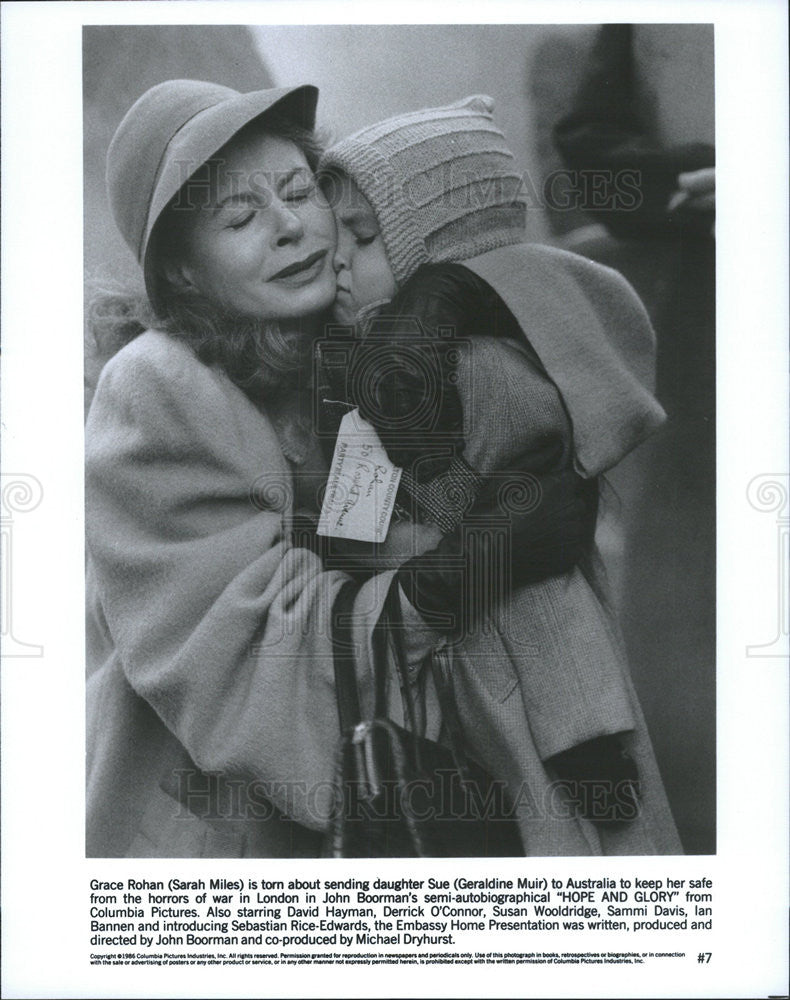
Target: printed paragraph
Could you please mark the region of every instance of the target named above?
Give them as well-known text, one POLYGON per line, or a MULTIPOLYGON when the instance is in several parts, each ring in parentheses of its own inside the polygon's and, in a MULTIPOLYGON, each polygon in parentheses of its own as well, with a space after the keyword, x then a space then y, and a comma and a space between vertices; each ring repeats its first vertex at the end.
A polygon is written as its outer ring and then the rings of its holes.
POLYGON ((203 948, 228 950, 252 946, 269 949, 404 947, 423 949, 435 946, 464 947, 465 935, 504 934, 518 942, 520 936, 536 932, 624 932, 638 934, 673 931, 710 931, 713 926, 713 879, 642 878, 634 877, 510 878, 364 878, 284 880, 218 878, 186 880, 175 877, 164 880, 128 879, 116 881, 90 880, 89 893, 90 944, 92 948, 166 949, 203 948))

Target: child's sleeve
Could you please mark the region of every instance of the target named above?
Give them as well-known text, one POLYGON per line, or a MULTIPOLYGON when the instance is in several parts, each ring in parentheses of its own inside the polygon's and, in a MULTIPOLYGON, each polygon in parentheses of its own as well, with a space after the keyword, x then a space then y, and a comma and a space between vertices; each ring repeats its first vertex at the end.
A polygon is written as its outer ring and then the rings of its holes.
POLYGON ((536 472, 553 471, 570 462, 571 426, 559 394, 506 304, 487 282, 460 263, 425 265, 407 282, 389 306, 367 323, 352 378, 354 394, 364 417, 373 423, 393 462, 409 470, 419 462, 415 475, 425 482, 461 455, 479 473, 513 467, 536 472))
POLYGON ((480 330, 481 335, 471 337, 462 345, 457 383, 464 419, 464 459, 481 475, 486 478, 497 471, 518 467, 527 471, 544 472, 571 467, 571 427, 557 389, 542 371, 527 342, 493 336, 480 330))

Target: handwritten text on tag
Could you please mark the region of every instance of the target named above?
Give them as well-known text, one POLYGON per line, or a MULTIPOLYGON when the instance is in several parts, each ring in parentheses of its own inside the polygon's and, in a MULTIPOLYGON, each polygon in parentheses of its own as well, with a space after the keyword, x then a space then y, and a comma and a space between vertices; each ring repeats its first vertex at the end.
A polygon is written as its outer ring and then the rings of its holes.
POLYGON ((318 535, 372 542, 383 542, 387 535, 402 470, 392 464, 373 427, 360 416, 359 411, 355 409, 343 417, 339 429, 317 531, 318 535))

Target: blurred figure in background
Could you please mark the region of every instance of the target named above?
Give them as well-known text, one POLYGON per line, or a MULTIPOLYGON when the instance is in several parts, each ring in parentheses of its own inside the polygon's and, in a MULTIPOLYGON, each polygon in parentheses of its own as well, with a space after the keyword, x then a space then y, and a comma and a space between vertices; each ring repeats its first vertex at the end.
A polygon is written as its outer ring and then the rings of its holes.
POLYGON ((621 270, 641 293, 658 333, 657 393, 670 418, 665 429, 643 453, 642 501, 627 524, 622 601, 632 660, 639 676, 645 704, 665 713, 650 719, 667 766, 668 785, 675 779, 675 807, 687 832, 687 852, 712 853, 715 774, 715 279, 715 171, 712 25, 610 25, 600 27, 569 112, 556 125, 553 136, 568 169, 568 182, 577 206, 599 225, 567 241, 576 251, 621 270), (657 689, 668 681, 689 694, 671 716, 657 689))
POLYGON ((715 376, 713 332, 715 311, 714 256, 715 165, 711 26, 614 24, 601 27, 570 113, 555 128, 555 141, 571 173, 580 208, 618 239, 638 242, 637 246, 612 246, 611 241, 588 246, 592 256, 611 254, 627 269, 626 256, 660 261, 661 281, 648 297, 660 332, 658 387, 663 402, 702 416, 713 416, 715 376), (632 199, 621 196, 630 185, 632 199))

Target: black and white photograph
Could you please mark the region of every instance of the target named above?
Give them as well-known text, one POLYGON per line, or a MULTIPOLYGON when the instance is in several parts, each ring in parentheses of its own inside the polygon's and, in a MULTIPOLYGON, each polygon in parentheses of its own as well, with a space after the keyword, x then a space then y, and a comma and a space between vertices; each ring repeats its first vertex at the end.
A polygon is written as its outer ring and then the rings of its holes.
POLYGON ((526 856, 715 853, 715 146, 713 25, 612 24, 575 26, 86 27, 83 33, 87 338, 86 492, 88 709, 87 854, 94 857, 526 856), (310 85, 313 50, 321 54, 328 85, 310 85))
MULTIPOLYGON (((787 117, 786 96, 772 106, 739 94, 738 23, 725 3, 506 7, 488 23, 464 6, 465 23, 297 23, 297 6, 205 3, 47 4, 40 59, 64 52, 61 108, 24 116, 23 60, 5 57, 37 22, 33 4, 4 5, 4 855, 8 996, 252 996, 254 976, 272 976, 280 995, 417 995, 421 971, 437 995, 525 995, 517 977, 533 973, 544 995, 756 997, 782 991, 787 909, 787 149, 734 143, 736 117, 746 136, 762 135, 787 117), (60 994, 40 957, 71 949, 60 994), (750 959, 735 973, 737 928, 751 919, 750 959), (48 165, 34 185, 24 181, 35 148, 48 165), (33 302, 52 303, 47 324, 30 323, 33 302), (53 873, 70 870, 56 905, 53 873), (45 786, 45 822, 30 822, 45 786), (47 752, 47 780, 29 781, 47 752)), ((787 51, 769 47, 779 5, 766 3, 753 20, 772 75, 787 51)))

